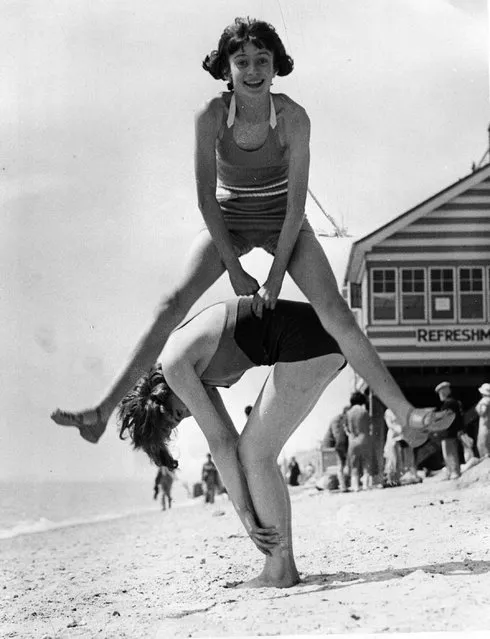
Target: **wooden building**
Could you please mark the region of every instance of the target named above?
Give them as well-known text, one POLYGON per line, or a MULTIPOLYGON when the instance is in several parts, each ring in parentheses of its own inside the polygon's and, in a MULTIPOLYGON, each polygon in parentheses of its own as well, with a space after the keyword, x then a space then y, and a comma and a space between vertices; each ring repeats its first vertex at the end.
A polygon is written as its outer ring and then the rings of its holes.
MULTIPOLYGON (((477 388, 484 382, 490 381, 490 164, 487 164, 353 244, 346 271, 344 293, 360 324, 408 398, 417 406, 434 406, 438 400, 433 388, 444 379, 451 382, 457 395, 468 411, 480 398, 477 388)), ((375 400, 372 407, 374 417, 378 420, 384 408, 375 400)))

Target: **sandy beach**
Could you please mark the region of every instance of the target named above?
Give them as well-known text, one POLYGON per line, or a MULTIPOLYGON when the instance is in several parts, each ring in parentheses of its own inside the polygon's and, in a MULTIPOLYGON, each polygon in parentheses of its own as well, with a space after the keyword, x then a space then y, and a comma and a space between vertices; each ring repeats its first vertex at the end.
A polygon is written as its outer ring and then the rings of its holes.
POLYGON ((55 639, 100 637, 124 639, 186 637, 358 633, 480 631, 490 628, 490 460, 485 460, 457 481, 441 481, 438 476, 418 485, 357 493, 339 494, 299 488, 292 493, 295 552, 303 583, 290 589, 238 589, 233 585, 258 574, 262 559, 243 531, 229 502, 221 501, 213 507, 193 506, 47 532, 1 541, 0 548, 3 581, 0 623, 2 637, 55 639))

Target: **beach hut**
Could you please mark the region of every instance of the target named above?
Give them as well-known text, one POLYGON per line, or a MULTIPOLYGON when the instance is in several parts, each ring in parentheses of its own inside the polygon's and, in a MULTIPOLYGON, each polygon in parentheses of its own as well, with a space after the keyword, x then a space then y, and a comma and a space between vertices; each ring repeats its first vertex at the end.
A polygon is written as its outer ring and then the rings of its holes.
MULTIPOLYGON (((435 386, 442 381, 449 380, 467 411, 467 420, 471 422, 471 410, 479 398, 478 387, 490 378, 490 163, 478 168, 474 166, 471 173, 364 237, 353 243, 345 275, 344 294, 360 325, 369 337, 408 398, 417 406, 431 406, 436 404, 435 386)), ((371 397, 371 411, 375 428, 378 455, 381 460, 385 426, 382 417, 385 406, 375 397, 371 397)))

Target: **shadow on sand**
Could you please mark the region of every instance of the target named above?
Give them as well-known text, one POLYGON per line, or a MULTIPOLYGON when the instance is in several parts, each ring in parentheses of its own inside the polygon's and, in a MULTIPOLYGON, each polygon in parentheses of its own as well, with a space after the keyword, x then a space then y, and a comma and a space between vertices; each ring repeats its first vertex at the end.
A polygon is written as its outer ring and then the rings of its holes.
MULTIPOLYGON (((416 571, 422 571, 429 574, 439 574, 449 577, 464 574, 481 574, 490 572, 490 561, 465 560, 465 561, 450 562, 422 565, 409 568, 391 568, 383 570, 363 573, 351 572, 341 572, 333 574, 319 574, 306 576, 297 587, 316 585, 323 586, 315 591, 344 588, 354 583, 359 584, 382 582, 405 577, 416 571)), ((311 588, 307 592, 312 592, 311 588)))
MULTIPOLYGON (((490 561, 485 561, 466 560, 464 561, 422 565, 409 568, 391 568, 383 570, 363 573, 353 572, 340 572, 332 574, 318 574, 308 575, 292 589, 288 588, 284 589, 284 596, 287 597, 344 588, 354 585, 389 581, 406 577, 414 572, 419 571, 433 575, 437 574, 449 577, 464 574, 482 574, 490 572, 490 561), (300 592, 303 587, 308 587, 306 591, 300 592), (319 588, 311 589, 315 585, 321 586, 319 588)), ((243 581, 227 582, 224 588, 235 588, 243 585, 243 581)), ((274 598, 281 598, 281 595, 274 594, 274 598)), ((277 594, 277 588, 270 589, 277 594)))

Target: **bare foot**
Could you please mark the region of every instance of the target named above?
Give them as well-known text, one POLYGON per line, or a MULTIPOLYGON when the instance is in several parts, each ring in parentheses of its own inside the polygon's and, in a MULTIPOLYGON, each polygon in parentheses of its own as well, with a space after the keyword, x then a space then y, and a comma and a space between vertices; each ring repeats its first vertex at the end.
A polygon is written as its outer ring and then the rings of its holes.
POLYGON ((73 426, 78 428, 82 437, 91 443, 97 443, 104 432, 106 428, 108 419, 103 417, 100 408, 96 408, 80 412, 73 413, 57 409, 51 414, 51 418, 57 424, 65 426, 73 426))
POLYGON ((298 574, 285 576, 279 579, 275 579, 270 576, 266 576, 263 573, 257 577, 247 581, 238 583, 234 586, 238 589, 249 588, 263 588, 267 587, 282 588, 286 588, 294 586, 301 582, 301 580, 298 574))

